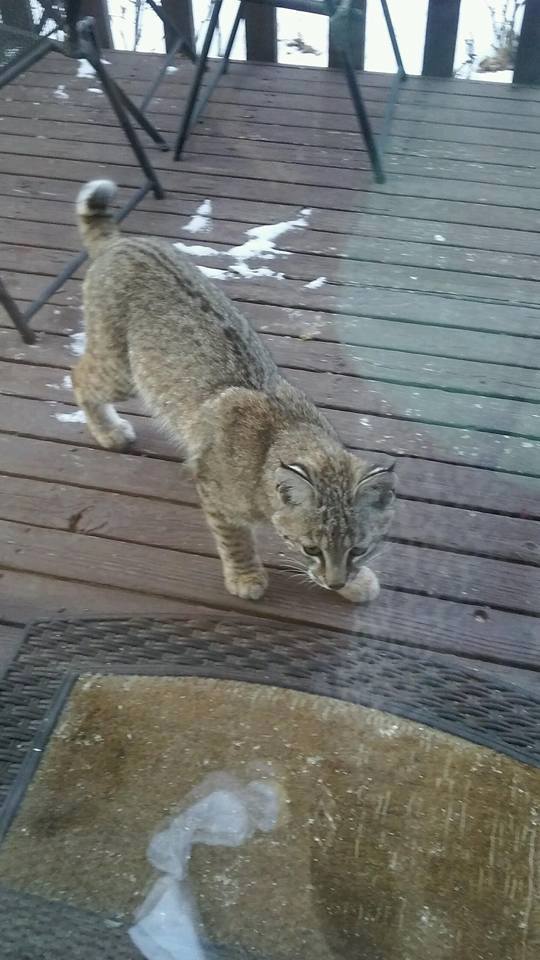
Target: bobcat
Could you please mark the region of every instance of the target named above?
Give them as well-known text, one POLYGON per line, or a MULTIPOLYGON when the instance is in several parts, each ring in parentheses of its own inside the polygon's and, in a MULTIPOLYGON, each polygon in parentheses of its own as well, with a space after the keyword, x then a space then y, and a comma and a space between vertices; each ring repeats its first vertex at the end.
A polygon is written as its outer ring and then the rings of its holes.
POLYGON ((321 586, 360 603, 376 598, 379 589, 376 575, 364 564, 383 539, 391 520, 394 497, 393 466, 370 465, 346 452, 335 432, 311 401, 282 377, 263 343, 234 305, 182 255, 165 242, 121 235, 109 207, 117 189, 111 181, 97 180, 86 184, 78 194, 77 209, 80 231, 92 260, 84 284, 86 348, 73 373, 74 392, 94 439, 105 449, 125 450, 136 437, 130 424, 119 417, 113 405, 138 392, 163 429, 186 450, 206 518, 214 536, 222 563, 226 587, 233 595, 254 600, 263 596, 268 580, 255 546, 253 527, 268 521, 289 546, 303 555, 308 576, 321 586))

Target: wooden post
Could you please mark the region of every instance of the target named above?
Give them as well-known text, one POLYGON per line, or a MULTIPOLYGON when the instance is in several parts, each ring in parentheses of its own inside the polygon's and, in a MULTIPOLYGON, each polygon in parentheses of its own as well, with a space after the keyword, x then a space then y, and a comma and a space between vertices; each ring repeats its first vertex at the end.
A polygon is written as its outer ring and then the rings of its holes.
POLYGON ((247 59, 262 62, 277 62, 277 32, 276 9, 273 7, 247 3, 245 9, 246 51, 247 59))
POLYGON ((30 0, 0 0, 0 13, 5 24, 11 26, 24 30, 32 31, 34 27, 30 0))
POLYGON ((91 16, 95 19, 95 26, 97 39, 101 48, 113 48, 113 42, 107 0, 82 0, 80 7, 79 18, 91 16))
POLYGON ((530 84, 540 85, 540 0, 526 0, 513 78, 513 83, 530 84))
POLYGON ((453 77, 454 68, 455 50, 461 0, 429 0, 422 73, 427 76, 438 77, 453 77))
MULTIPOLYGON (((366 0, 355 0, 354 6, 360 15, 357 19, 358 30, 351 39, 350 46, 350 51, 354 68, 358 70, 364 70, 365 40, 366 0)), ((342 50, 339 44, 334 42, 332 21, 330 18, 328 66, 332 68, 340 68, 343 64, 342 50)))
MULTIPOLYGON (((163 11, 176 26, 178 32, 189 45, 194 49, 195 45, 193 12, 192 7, 191 0, 161 0, 161 6, 163 11)), ((168 53, 172 48, 176 40, 176 36, 173 30, 165 22, 164 29, 166 49, 168 53)))

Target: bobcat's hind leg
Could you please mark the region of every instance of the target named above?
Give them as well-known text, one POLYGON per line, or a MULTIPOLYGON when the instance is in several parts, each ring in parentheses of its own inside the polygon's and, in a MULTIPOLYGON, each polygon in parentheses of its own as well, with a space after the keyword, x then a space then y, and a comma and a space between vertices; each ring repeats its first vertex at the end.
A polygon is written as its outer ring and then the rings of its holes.
POLYGON ((113 404, 130 396, 132 392, 132 387, 123 365, 116 365, 110 361, 105 365, 96 362, 90 354, 86 353, 72 371, 73 389, 77 402, 85 414, 88 428, 97 442, 105 449, 125 452, 135 439, 135 432, 130 423, 119 416, 113 404))

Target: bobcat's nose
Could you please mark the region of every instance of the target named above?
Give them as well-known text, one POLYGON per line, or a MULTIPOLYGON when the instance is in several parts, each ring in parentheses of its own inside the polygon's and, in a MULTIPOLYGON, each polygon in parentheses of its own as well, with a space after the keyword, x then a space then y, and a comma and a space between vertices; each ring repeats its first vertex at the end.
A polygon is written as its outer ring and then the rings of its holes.
POLYGON ((344 588, 346 584, 346 580, 342 579, 337 580, 337 579, 327 583, 328 588, 332 590, 339 590, 344 588))
POLYGON ((331 552, 325 552, 325 568, 323 574, 324 578, 324 582, 328 589, 336 591, 340 590, 346 585, 347 579, 347 568, 346 559, 341 552, 332 554, 331 552))

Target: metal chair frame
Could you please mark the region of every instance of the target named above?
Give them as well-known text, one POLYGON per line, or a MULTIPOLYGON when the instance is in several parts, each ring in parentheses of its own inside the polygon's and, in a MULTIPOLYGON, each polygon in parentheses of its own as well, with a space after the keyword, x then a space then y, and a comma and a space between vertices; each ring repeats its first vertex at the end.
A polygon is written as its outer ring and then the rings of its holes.
MULTIPOLYGON (((72 59, 85 59, 93 67, 119 123, 122 128, 145 177, 145 184, 138 189, 118 214, 118 220, 123 220, 151 190, 158 200, 165 196, 159 179, 141 143, 132 121, 136 122, 164 152, 170 146, 144 114, 168 67, 178 52, 183 52, 195 63, 196 55, 188 42, 182 37, 174 23, 154 0, 147 0, 150 6, 163 22, 175 32, 176 39, 140 106, 136 106, 111 76, 102 61, 93 18, 78 19, 80 0, 65 0, 65 23, 61 25, 52 13, 51 5, 42 2, 44 11, 35 34, 4 24, 0 25, 1 30, 21 39, 33 40, 32 46, 15 57, 10 64, 0 70, 0 88, 5 86, 53 51, 72 59), (48 19, 53 19, 58 26, 39 40, 39 32, 48 19), (67 39, 63 42, 56 40, 53 35, 57 29, 64 29, 67 39)), ((29 344, 35 343, 36 337, 29 324, 30 320, 87 259, 86 251, 82 251, 69 261, 61 272, 30 305, 23 313, 0 278, 0 302, 24 341, 29 344)))
MULTIPOLYGON (((343 67, 355 113, 363 136, 376 180, 380 183, 386 182, 383 159, 400 86, 406 77, 397 39, 388 6, 387 0, 380 1, 397 65, 397 70, 392 80, 380 134, 375 136, 362 96, 351 54, 350 41, 343 46, 343 67)), ((174 159, 179 160, 190 132, 201 115, 222 75, 227 72, 231 53, 240 23, 244 15, 245 1, 241 0, 232 27, 223 56, 202 95, 201 88, 207 67, 210 48, 218 25, 223 0, 213 0, 213 7, 176 141, 174 159)), ((339 8, 335 0, 249 0, 264 5, 333 17, 339 8)))

